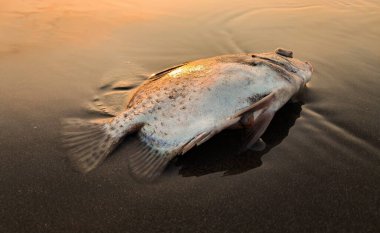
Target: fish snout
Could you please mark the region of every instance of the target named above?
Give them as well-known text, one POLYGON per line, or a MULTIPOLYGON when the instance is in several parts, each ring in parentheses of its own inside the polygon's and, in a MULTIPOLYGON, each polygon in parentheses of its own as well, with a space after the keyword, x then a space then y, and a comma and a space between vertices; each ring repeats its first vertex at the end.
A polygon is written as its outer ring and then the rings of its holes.
POLYGON ((314 70, 312 64, 310 62, 306 61, 305 60, 305 64, 309 67, 310 72, 314 72, 312 71, 314 70))

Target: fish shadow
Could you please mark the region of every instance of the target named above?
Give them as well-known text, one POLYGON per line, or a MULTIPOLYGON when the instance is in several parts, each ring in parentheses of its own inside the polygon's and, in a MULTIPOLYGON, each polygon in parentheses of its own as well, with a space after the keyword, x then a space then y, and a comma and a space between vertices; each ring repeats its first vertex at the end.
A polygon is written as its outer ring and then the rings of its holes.
POLYGON ((264 150, 260 151, 246 150, 244 144, 245 130, 227 130, 222 132, 206 143, 193 149, 177 159, 171 164, 179 169, 179 175, 184 177, 201 176, 213 173, 222 172, 224 176, 239 174, 261 166, 262 162, 261 158, 273 148, 282 142, 288 135, 290 128, 294 125, 297 118, 299 118, 302 110, 302 102, 293 103, 289 102, 276 113, 267 129, 261 138, 265 142, 266 146, 264 150))

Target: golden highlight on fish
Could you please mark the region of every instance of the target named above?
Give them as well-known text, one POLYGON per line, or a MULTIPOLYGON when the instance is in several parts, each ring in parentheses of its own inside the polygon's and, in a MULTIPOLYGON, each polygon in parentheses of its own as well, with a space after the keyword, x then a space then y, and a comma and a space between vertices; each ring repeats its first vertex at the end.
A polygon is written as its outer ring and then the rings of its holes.
POLYGON ((133 90, 133 93, 129 96, 123 112, 107 120, 101 120, 65 119, 63 130, 64 142, 68 148, 70 160, 81 172, 87 172, 97 167, 112 151, 125 136, 137 132, 137 140, 138 144, 136 151, 128 156, 131 173, 140 178, 153 179, 160 175, 167 165, 174 157, 185 153, 192 148, 205 142, 221 131, 228 128, 245 128, 248 132, 247 147, 253 146, 265 131, 275 113, 279 109, 303 88, 311 80, 312 68, 310 63, 293 58, 292 50, 278 49, 273 52, 226 55, 192 61, 165 70, 154 75, 133 90))

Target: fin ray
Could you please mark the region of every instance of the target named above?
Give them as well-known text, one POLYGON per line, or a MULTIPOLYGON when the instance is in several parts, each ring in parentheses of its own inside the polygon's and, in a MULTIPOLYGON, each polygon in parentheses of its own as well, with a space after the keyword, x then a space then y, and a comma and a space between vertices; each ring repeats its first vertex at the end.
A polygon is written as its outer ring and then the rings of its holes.
POLYGON ((228 119, 220 124, 209 131, 205 131, 199 134, 189 141, 183 145, 180 151, 181 155, 185 153, 194 147, 202 144, 207 141, 215 135, 225 129, 239 122, 240 118, 241 117, 234 117, 236 118, 228 119))
POLYGON ((129 165, 130 171, 134 177, 140 180, 151 181, 155 179, 163 172, 167 165, 170 161, 177 153, 175 150, 171 151, 166 151, 165 149, 155 148, 150 147, 149 145, 145 143, 140 139, 142 136, 137 137, 133 139, 132 138, 135 150, 130 154, 129 159, 129 165))
POLYGON ((255 119, 255 120, 252 127, 248 129, 248 142, 246 146, 249 148, 253 146, 260 138, 263 134, 267 128, 269 124, 274 116, 275 112, 268 110, 266 110, 257 117, 259 118, 255 119))
POLYGON ((258 101, 247 107, 242 109, 237 112, 231 117, 229 118, 235 118, 239 116, 241 116, 245 113, 251 111, 253 112, 258 110, 261 109, 267 108, 271 104, 275 97, 275 92, 272 92, 264 97, 258 101))
POLYGON ((66 119, 62 121, 63 127, 63 140, 64 146, 69 150, 69 158, 74 166, 80 171, 85 173, 90 171, 98 166, 102 162, 118 143, 120 138, 113 138, 108 135, 104 129, 104 125, 108 122, 92 122, 80 119, 66 119))

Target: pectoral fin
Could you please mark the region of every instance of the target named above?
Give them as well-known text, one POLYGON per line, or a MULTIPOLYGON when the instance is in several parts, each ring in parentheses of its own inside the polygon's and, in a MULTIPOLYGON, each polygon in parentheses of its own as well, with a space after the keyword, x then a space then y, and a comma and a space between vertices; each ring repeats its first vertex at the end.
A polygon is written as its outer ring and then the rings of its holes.
POLYGON ((261 111, 265 109, 268 109, 275 99, 275 93, 273 92, 271 93, 270 93, 258 101, 249 106, 242 109, 241 109, 232 116, 231 115, 230 119, 242 116, 246 113, 251 112, 256 112, 261 111))
POLYGON ((240 118, 241 117, 237 117, 237 118, 230 119, 223 122, 217 126, 208 131, 205 131, 199 134, 189 141, 183 145, 180 151, 180 154, 184 154, 191 149, 196 146, 198 146, 202 144, 211 138, 218 133, 227 128, 239 122, 240 118))
POLYGON ((270 110, 270 106, 272 105, 275 100, 275 92, 272 92, 261 99, 255 103, 241 110, 234 115, 237 116, 241 116, 240 123, 243 127, 247 128, 247 141, 246 146, 249 148, 253 146, 260 138, 265 131, 272 119, 276 111, 270 110))
POLYGON ((273 118, 275 112, 270 110, 264 110, 254 121, 252 127, 247 130, 247 145, 246 143, 247 148, 249 148, 253 146, 260 138, 267 128, 269 124, 273 118))

